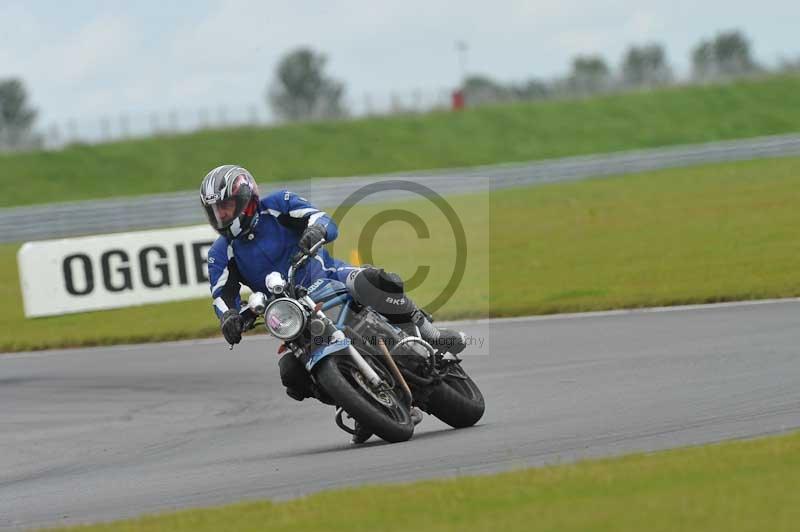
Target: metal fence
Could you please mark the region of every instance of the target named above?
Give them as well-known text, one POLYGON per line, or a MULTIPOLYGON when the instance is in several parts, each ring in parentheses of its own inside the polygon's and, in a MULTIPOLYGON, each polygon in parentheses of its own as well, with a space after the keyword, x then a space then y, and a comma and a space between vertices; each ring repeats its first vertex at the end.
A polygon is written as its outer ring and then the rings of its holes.
MULTIPOLYGON (((534 162, 451 169, 421 171, 341 178, 320 178, 282 183, 262 183, 263 188, 290 188, 306 196, 315 204, 328 208, 337 206, 358 187, 371 182, 409 177, 423 182, 441 195, 486 190, 486 178, 493 189, 581 179, 709 163, 800 155, 800 134, 794 134, 750 139, 554 159, 534 162)), ((0 209, 0 242, 14 242, 152 228, 159 228, 204 223, 197 191, 183 192, 103 200, 96 200, 0 209)), ((405 194, 398 192, 393 195, 383 195, 375 200, 400 198, 405 194)))
MULTIPOLYGON (((262 127, 281 123, 263 102, 246 105, 222 105, 193 108, 177 108, 156 110, 151 112, 123 112, 103 115, 96 118, 73 118, 58 122, 52 122, 38 132, 44 149, 59 149, 72 143, 95 144, 138 138, 147 138, 160 135, 171 135, 213 129, 221 129, 241 127, 262 127)), ((346 96, 342 104, 347 110, 349 119, 404 113, 424 113, 439 109, 447 109, 450 105, 450 91, 443 88, 438 90, 418 89, 399 90, 389 93, 365 93, 360 98, 346 96)))

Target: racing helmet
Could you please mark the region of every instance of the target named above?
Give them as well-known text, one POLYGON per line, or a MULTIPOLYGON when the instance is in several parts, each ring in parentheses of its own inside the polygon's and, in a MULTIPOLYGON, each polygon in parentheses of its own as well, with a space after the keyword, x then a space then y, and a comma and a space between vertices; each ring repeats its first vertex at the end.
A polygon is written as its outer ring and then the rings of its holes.
POLYGON ((224 165, 211 170, 203 179, 200 190, 200 198, 210 224, 217 232, 229 240, 248 234, 258 221, 259 198, 257 184, 248 170, 236 165, 224 165))

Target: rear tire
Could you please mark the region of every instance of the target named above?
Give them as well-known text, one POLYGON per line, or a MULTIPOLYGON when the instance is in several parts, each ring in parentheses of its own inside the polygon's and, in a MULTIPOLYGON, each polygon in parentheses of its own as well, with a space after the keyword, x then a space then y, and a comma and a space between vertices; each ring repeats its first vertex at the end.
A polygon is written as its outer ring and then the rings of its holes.
POLYGON ((357 379, 363 378, 349 355, 335 354, 322 359, 314 368, 314 375, 317 382, 334 401, 339 406, 361 425, 379 437, 391 443, 406 441, 413 437, 414 427, 408 409, 392 390, 379 392, 380 401, 374 397, 361 386, 357 379))
POLYGON ((475 382, 458 366, 451 369, 452 374, 444 377, 442 381, 434 387, 427 401, 428 412, 454 428, 465 428, 475 425, 482 417, 485 411, 485 404, 483 396, 475 382))

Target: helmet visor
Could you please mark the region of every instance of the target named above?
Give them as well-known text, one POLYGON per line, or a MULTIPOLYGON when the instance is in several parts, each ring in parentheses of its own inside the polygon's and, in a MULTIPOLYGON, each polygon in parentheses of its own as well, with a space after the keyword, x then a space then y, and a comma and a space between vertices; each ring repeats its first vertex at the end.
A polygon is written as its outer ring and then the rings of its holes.
POLYGON ((214 203, 205 205, 206 213, 212 226, 218 229, 224 229, 230 226, 238 217, 243 211, 248 200, 240 196, 236 196, 220 200, 214 203))
POLYGON ((237 215, 237 205, 236 198, 228 198, 218 202, 210 206, 216 222, 217 227, 222 228, 230 224, 237 215))

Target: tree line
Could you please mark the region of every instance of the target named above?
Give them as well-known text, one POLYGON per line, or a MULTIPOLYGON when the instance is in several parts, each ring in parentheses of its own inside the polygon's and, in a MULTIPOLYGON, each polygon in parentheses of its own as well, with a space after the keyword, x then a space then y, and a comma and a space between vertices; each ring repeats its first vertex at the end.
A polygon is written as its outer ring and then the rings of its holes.
MULTIPOLYGON (((668 86, 676 81, 663 44, 648 43, 640 45, 632 45, 624 52, 617 70, 613 70, 601 55, 581 55, 573 58, 567 76, 551 80, 532 79, 519 84, 503 84, 481 75, 468 76, 462 86, 467 102, 473 104, 510 100, 538 99, 556 97, 584 96, 611 91, 668 86)), ((702 83, 726 81, 759 74, 767 71, 753 59, 751 44, 742 32, 734 30, 721 32, 712 38, 702 40, 691 51, 691 82, 702 83)), ((794 70, 798 65, 784 63, 780 70, 794 70)))
MULTIPOLYGON (((663 44, 654 43, 630 46, 625 52, 617 69, 613 70, 602 56, 595 54, 581 55, 573 58, 567 75, 553 80, 531 79, 517 83, 502 83, 483 75, 469 75, 459 87, 468 105, 514 100, 530 100, 560 97, 580 97, 612 91, 666 86, 676 81, 663 44)), ((302 47, 287 52, 279 62, 265 91, 265 99, 276 117, 283 121, 298 121, 343 118, 349 114, 345 101, 345 84, 327 73, 327 55, 307 47, 302 47)), ((767 70, 754 59, 750 42, 740 30, 722 31, 711 38, 701 40, 691 51, 691 81, 697 83, 719 82, 763 73, 767 70)), ((30 105, 25 85, 19 78, 0 79, 0 150, 32 148, 41 146, 41 137, 33 130, 37 112, 30 105)), ((800 71, 800 59, 782 62, 780 71, 800 71)))
MULTIPOLYGON (((619 67, 615 72, 601 55, 581 55, 573 58, 568 75, 552 80, 531 79, 518 83, 502 83, 484 75, 471 75, 466 77, 460 87, 468 105, 514 100, 529 100, 559 97, 581 97, 605 92, 665 86, 675 82, 675 77, 663 45, 656 43, 629 46, 622 58, 619 67)), ((289 52, 278 65, 269 93, 269 102, 275 114, 282 119, 289 121, 345 117, 347 110, 343 102, 344 84, 325 74, 326 56, 306 47, 289 52)), ((765 73, 766 69, 754 59, 750 42, 740 30, 721 31, 712 38, 702 40, 692 49, 690 82, 698 83, 719 82, 765 73)), ((781 71, 800 70, 800 59, 794 62, 784 62, 780 67, 781 71)))

